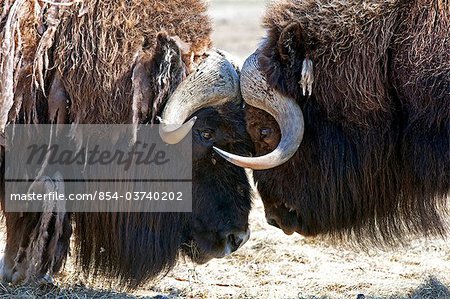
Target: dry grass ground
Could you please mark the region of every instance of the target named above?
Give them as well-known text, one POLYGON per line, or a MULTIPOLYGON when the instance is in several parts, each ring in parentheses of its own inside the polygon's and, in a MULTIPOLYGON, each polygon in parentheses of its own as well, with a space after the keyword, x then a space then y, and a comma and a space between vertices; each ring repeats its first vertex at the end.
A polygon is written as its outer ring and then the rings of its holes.
POLYGON ((357 298, 357 294, 363 294, 368 298, 413 298, 418 299, 450 298, 450 291, 443 286, 450 286, 450 243, 444 240, 415 240, 405 247, 384 251, 371 250, 364 252, 354 249, 332 245, 320 240, 304 238, 298 235, 287 236, 277 229, 269 226, 265 222, 262 208, 258 200, 251 215, 252 231, 252 238, 242 249, 225 259, 212 261, 206 265, 196 266, 189 262, 183 262, 173 271, 152 288, 153 294, 170 292, 175 296, 195 298, 357 298))
POLYGON ((354 249, 329 244, 322 240, 304 238, 298 235, 286 236, 281 231, 266 224, 261 203, 258 199, 251 214, 252 235, 249 242, 237 252, 226 258, 211 261, 205 265, 195 265, 188 260, 181 259, 177 267, 166 276, 133 293, 126 294, 115 291, 113 286, 91 284, 80 280, 69 264, 63 274, 57 278, 54 285, 43 285, 39 287, 26 287, 16 288, 0 285, 0 298, 33 298, 37 297, 56 298, 129 298, 140 297, 160 299, 177 298, 240 298, 245 299, 256 298, 355 298, 362 293, 366 298, 419 299, 450 299, 450 245, 448 240, 432 239, 422 239, 413 241, 408 245, 400 248, 383 251, 371 250, 364 252, 354 249))
MULTIPOLYGON (((251 216, 252 235, 250 240, 241 250, 226 258, 212 261, 202 266, 194 265, 189 261, 181 260, 177 267, 166 276, 139 290, 132 294, 114 292, 114 286, 86 286, 87 282, 81 282, 68 264, 65 272, 55 281, 55 285, 16 288, 0 285, 0 298, 128 298, 141 297, 162 299, 167 298, 359 298, 390 298, 437 299, 450 298, 450 241, 440 239, 425 239, 415 240, 404 247, 385 251, 371 250, 364 252, 354 249, 332 245, 324 241, 304 238, 298 235, 286 236, 281 231, 266 224, 262 204, 256 199, 251 216)), ((211 14, 215 21, 214 38, 217 46, 242 57, 249 55, 263 35, 263 31, 259 26, 259 20, 264 8, 264 1, 247 2, 243 1, 213 1, 211 5, 211 14)))

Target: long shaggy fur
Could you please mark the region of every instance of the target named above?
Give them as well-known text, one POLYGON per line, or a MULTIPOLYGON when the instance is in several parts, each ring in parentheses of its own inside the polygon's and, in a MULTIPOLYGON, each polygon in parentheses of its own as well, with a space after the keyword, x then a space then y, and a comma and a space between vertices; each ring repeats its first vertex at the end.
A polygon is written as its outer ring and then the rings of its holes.
MULTIPOLYGON (((77 2, 64 0, 54 1, 60 5, 54 5, 39 1, 10 1, 1 1, 0 37, 1 47, 0 57, 2 74, 8 74, 8 80, 1 80, 0 93, 2 102, 0 114, 10 118, 2 117, 1 129, 7 121, 36 122, 47 122, 45 95, 48 94, 53 76, 58 72, 70 99, 70 120, 82 123, 126 123, 132 120, 132 106, 129 94, 133 92, 131 79, 133 67, 140 57, 146 57, 144 62, 148 67, 152 62, 158 34, 164 32, 170 36, 176 37, 186 43, 186 51, 182 53, 185 66, 189 71, 211 45, 210 37, 211 25, 206 13, 206 7, 203 2, 194 0, 184 1, 108 1, 104 0, 77 2), (11 8, 16 8, 16 15, 11 12, 11 8)), ((162 99, 167 99, 168 93, 162 99)), ((158 86, 151 86, 156 90, 158 86)))
POLYGON ((120 283, 129 287, 134 287, 147 280, 166 273, 175 265, 178 255, 178 250, 182 244, 184 232, 188 228, 183 226, 187 223, 188 214, 178 213, 154 213, 149 217, 149 213, 100 213, 96 214, 90 213, 84 214, 76 213, 76 226, 75 230, 76 240, 76 253, 78 265, 82 267, 84 273, 99 280, 100 277, 108 282, 120 283), (116 232, 112 235, 106 232, 116 232))
POLYGON ((178 36, 181 40, 190 45, 190 50, 186 57, 201 56, 211 46, 209 37, 211 26, 206 14, 206 8, 202 2, 193 0, 187 1, 178 0, 170 1, 158 1, 154 0, 140 1, 105 1, 86 1, 82 7, 75 6, 68 10, 61 20, 61 24, 57 34, 54 56, 55 66, 62 75, 64 85, 72 101, 71 106, 71 119, 77 122, 86 123, 129 123, 132 114, 130 101, 124 101, 132 91, 131 73, 137 57, 141 52, 154 53, 158 33, 163 31, 172 36, 178 36))
POLYGON ((444 234, 448 209, 446 205, 450 187, 450 99, 449 4, 446 0, 386 1, 294 1, 282 0, 271 5, 263 19, 268 35, 261 47, 260 63, 270 85, 287 95, 296 98, 302 109, 305 119, 305 134, 301 146, 290 162, 271 170, 254 172, 260 192, 267 207, 284 205, 293 209, 303 233, 308 235, 325 234, 335 237, 354 236, 358 239, 372 238, 373 242, 389 243, 403 239, 406 231, 425 235, 444 234), (300 86, 302 63, 305 58, 312 59, 314 66, 314 85, 311 97, 304 97, 300 86))
POLYGON ((15 115, 22 105, 23 93, 16 94, 16 89, 19 81, 23 82, 27 75, 31 75, 32 69, 33 49, 35 49, 37 41, 36 36, 31 29, 34 25, 34 18, 36 10, 31 1, 2 1, 0 4, 1 9, 0 28, 0 88, 0 129, 3 131, 10 118, 9 114, 15 115), (27 41, 25 44, 23 40, 27 41))

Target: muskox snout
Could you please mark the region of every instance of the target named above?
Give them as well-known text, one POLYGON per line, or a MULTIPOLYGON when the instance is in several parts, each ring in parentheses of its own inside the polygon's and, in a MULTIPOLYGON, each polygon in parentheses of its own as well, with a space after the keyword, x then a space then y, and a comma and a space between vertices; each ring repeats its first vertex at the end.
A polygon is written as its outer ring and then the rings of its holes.
POLYGON ((277 228, 281 228, 280 227, 278 224, 276 219, 271 217, 266 217, 266 220, 268 224, 277 228))
POLYGON ((284 206, 269 206, 265 208, 266 220, 269 225, 282 229, 284 233, 290 235, 296 232, 300 232, 301 230, 298 219, 297 214, 295 211, 284 206))
POLYGON ((250 235, 250 231, 248 228, 244 230, 236 229, 229 231, 201 233, 194 233, 193 242, 188 245, 190 246, 184 246, 183 249, 186 254, 191 257, 193 261, 199 264, 203 264, 214 258, 222 258, 229 255, 237 250, 245 244, 249 239, 250 235))
POLYGON ((225 243, 224 256, 228 255, 237 250, 249 240, 250 235, 250 231, 247 227, 247 230, 245 231, 232 232, 227 234, 225 238, 225 243))

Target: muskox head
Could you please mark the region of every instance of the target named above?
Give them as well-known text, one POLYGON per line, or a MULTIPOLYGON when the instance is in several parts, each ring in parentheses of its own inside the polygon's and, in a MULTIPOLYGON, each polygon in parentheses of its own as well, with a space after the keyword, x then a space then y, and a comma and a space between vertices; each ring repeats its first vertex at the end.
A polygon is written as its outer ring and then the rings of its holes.
MULTIPOLYGON (((258 50, 246 60, 242 69, 241 80, 242 95, 248 105, 247 111, 247 129, 254 145, 255 152, 257 157, 244 157, 216 148, 215 149, 220 155, 230 162, 239 166, 256 170, 269 170, 255 172, 255 177, 258 182, 260 192, 265 195, 261 190, 270 189, 270 196, 262 197, 265 205, 266 216, 269 224, 282 228, 286 233, 290 234, 296 231, 306 234, 310 234, 307 230, 303 230, 294 207, 295 203, 290 207, 285 204, 283 199, 275 197, 272 193, 279 194, 278 187, 282 189, 269 180, 261 179, 260 174, 265 173, 264 179, 269 176, 277 183, 285 184, 292 181, 283 172, 278 171, 276 175, 269 174, 272 168, 281 169, 277 166, 283 165, 282 168, 297 167, 288 162, 296 153, 303 139, 304 127, 304 121, 303 114, 295 98, 291 96, 286 96, 269 86, 265 74, 261 72, 260 61, 267 58, 258 50)), ((295 185, 283 187, 287 189, 295 189, 295 185)))
MULTIPOLYGON (((248 58, 242 69, 241 82, 242 97, 250 106, 247 116, 248 129, 255 147, 257 157, 243 157, 217 149, 220 154, 235 165, 252 168, 263 201, 268 222, 283 229, 288 234, 296 232, 306 235, 325 234, 334 237, 354 237, 367 240, 375 240, 374 244, 394 242, 403 239, 407 233, 424 235, 443 234, 445 230, 448 190, 447 160, 448 154, 448 132, 442 125, 448 114, 438 115, 435 111, 448 111, 439 106, 445 80, 435 79, 432 89, 427 83, 413 82, 401 69, 420 73, 425 77, 427 66, 412 61, 421 59, 412 49, 428 46, 432 42, 411 41, 412 45, 403 39, 413 34, 399 31, 399 38, 392 40, 391 24, 407 24, 394 14, 367 16, 371 11, 358 8, 365 12, 353 19, 349 17, 347 7, 340 7, 342 14, 336 14, 335 4, 313 4, 309 2, 279 1, 268 10, 264 22, 267 29, 267 37, 256 52, 248 58), (431 98, 434 103, 427 108, 421 105, 428 105, 431 98), (401 77, 398 82, 392 83, 392 79, 401 77), (402 90, 409 83, 407 91, 402 90)), ((429 52, 438 66, 445 68, 447 59, 442 58, 443 50, 436 49, 429 52)), ((439 39, 440 33, 436 33, 434 38, 439 39)))
POLYGON ((397 218, 392 215, 400 213, 395 205, 397 192, 395 188, 396 174, 392 143, 394 138, 385 133, 381 125, 366 127, 347 121, 345 113, 340 114, 340 107, 326 106, 328 100, 340 97, 342 102, 350 101, 339 89, 344 85, 325 81, 343 80, 333 73, 340 67, 339 62, 325 70, 319 69, 322 87, 316 82, 312 93, 313 72, 311 60, 322 60, 320 66, 329 64, 327 53, 323 58, 312 57, 314 53, 313 42, 305 36, 305 32, 298 23, 294 22, 278 26, 272 25, 269 14, 268 36, 255 53, 248 58, 242 69, 241 82, 242 97, 251 106, 247 110, 248 131, 255 146, 256 157, 244 157, 216 149, 224 158, 237 165, 254 169, 254 176, 265 207, 267 221, 288 234, 296 232, 306 235, 328 234, 340 236, 353 231, 366 233, 369 237, 376 235, 376 227, 382 230, 381 234, 390 236, 395 230, 397 218), (380 139, 386 139, 386 144, 379 143, 380 139), (326 90, 330 84, 334 89, 326 90))
POLYGON ((75 232, 81 242, 78 246, 82 260, 82 267, 95 269, 93 273, 100 273, 112 279, 119 277, 122 282, 134 286, 154 277, 172 267, 176 262, 180 251, 188 256, 196 263, 204 263, 213 258, 221 258, 235 251, 249 239, 248 217, 251 206, 250 185, 244 169, 227 162, 212 150, 214 146, 246 156, 254 150, 245 125, 245 115, 239 90, 239 80, 238 71, 222 52, 215 51, 207 52, 194 70, 188 70, 178 42, 166 35, 160 35, 155 55, 150 68, 151 77, 148 78, 148 68, 134 71, 134 80, 141 82, 153 82, 148 89, 151 100, 154 93, 152 107, 157 107, 155 99, 167 91, 167 98, 160 99, 158 117, 160 124, 160 136, 169 146, 179 142, 188 134, 192 134, 193 155, 192 160, 192 213, 131 213, 95 216, 87 215, 76 215, 77 228, 75 232), (85 229, 86 223, 88 227, 100 227, 105 231, 119 232, 113 240, 109 235, 85 229), (163 92, 150 92, 161 82, 166 82, 163 92), (108 255, 99 253, 100 246, 108 251, 108 255))
POLYGON ((242 69, 241 82, 242 95, 249 107, 247 111, 247 122, 248 130, 255 148, 256 157, 244 157, 217 149, 222 156, 233 164, 254 169, 254 176, 263 202, 268 223, 280 228, 287 234, 297 232, 304 235, 328 234, 334 236, 348 235, 354 232, 359 236, 365 233, 368 237, 376 236, 378 227, 383 236, 391 235, 396 229, 396 208, 395 172, 392 139, 379 128, 383 126, 364 127, 348 120, 338 105, 352 101, 338 88, 343 88, 336 70, 343 67, 338 60, 332 67, 326 47, 324 57, 317 57, 314 41, 305 35, 305 31, 296 21, 274 25, 278 20, 269 14, 267 18, 268 36, 257 50, 246 61, 242 69), (314 76, 311 60, 322 69, 317 69, 314 93, 312 86, 314 76), (331 99, 342 99, 334 107, 327 102, 331 99), (377 143, 377 139, 386 139, 386 144, 377 143), (318 80, 317 72, 321 72, 320 88, 318 80), (329 69, 323 70, 325 64, 329 69))
POLYGON ((167 101, 161 117, 160 136, 168 144, 179 143, 192 129, 193 145, 193 211, 189 218, 188 228, 185 232, 183 249, 195 262, 203 263, 211 259, 225 256, 235 251, 249 239, 248 216, 251 205, 249 182, 243 169, 227 162, 212 150, 214 146, 245 155, 252 153, 252 144, 245 127, 245 115, 239 90, 239 71, 221 51, 212 51, 207 53, 202 63, 182 81, 167 101))

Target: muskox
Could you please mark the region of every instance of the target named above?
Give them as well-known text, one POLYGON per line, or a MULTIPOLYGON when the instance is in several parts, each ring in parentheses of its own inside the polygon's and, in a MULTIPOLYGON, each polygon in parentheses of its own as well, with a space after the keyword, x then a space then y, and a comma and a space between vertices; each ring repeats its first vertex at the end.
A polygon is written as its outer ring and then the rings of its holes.
POLYGON ((258 157, 247 158, 216 150, 236 165, 255 169, 254 176, 265 207, 267 221, 288 234, 295 232, 308 236, 323 235, 339 240, 349 237, 363 245, 370 241, 374 244, 393 244, 404 240, 407 233, 414 235, 445 235, 447 227, 450 172, 450 16, 449 1, 436 0, 392 1, 301 1, 284 0, 273 3, 267 10, 264 20, 267 36, 253 55, 248 58, 242 70, 241 87, 243 98, 249 104, 247 124, 258 157))
MULTIPOLYGON (((160 136, 168 143, 177 143, 193 128, 193 202, 192 213, 57 213, 12 213, 5 210, 3 198, 2 207, 6 220, 7 238, 2 270, 3 281, 17 282, 34 280, 59 271, 67 257, 72 233, 74 237, 76 263, 85 273, 117 280, 126 286, 136 286, 171 268, 175 263, 180 252, 184 252, 196 262, 203 263, 212 258, 222 257, 238 249, 249 238, 248 217, 251 203, 249 182, 244 170, 227 162, 213 151, 213 145, 229 151, 237 151, 243 155, 250 153, 253 147, 245 125, 245 115, 240 98, 238 70, 221 51, 212 51, 210 38, 211 26, 204 3, 196 0, 180 1, 55 1, 6 1, 0 2, 2 8, 0 24, 1 60, 0 105, 1 129, 2 133, 7 123, 32 124, 157 124, 161 121, 168 126, 161 126, 160 136), (182 124, 188 120, 185 124, 175 128, 168 124, 182 124)), ((4 159, 3 139, 1 155, 4 159)), ((2 176, 5 169, 2 162, 2 176)))

